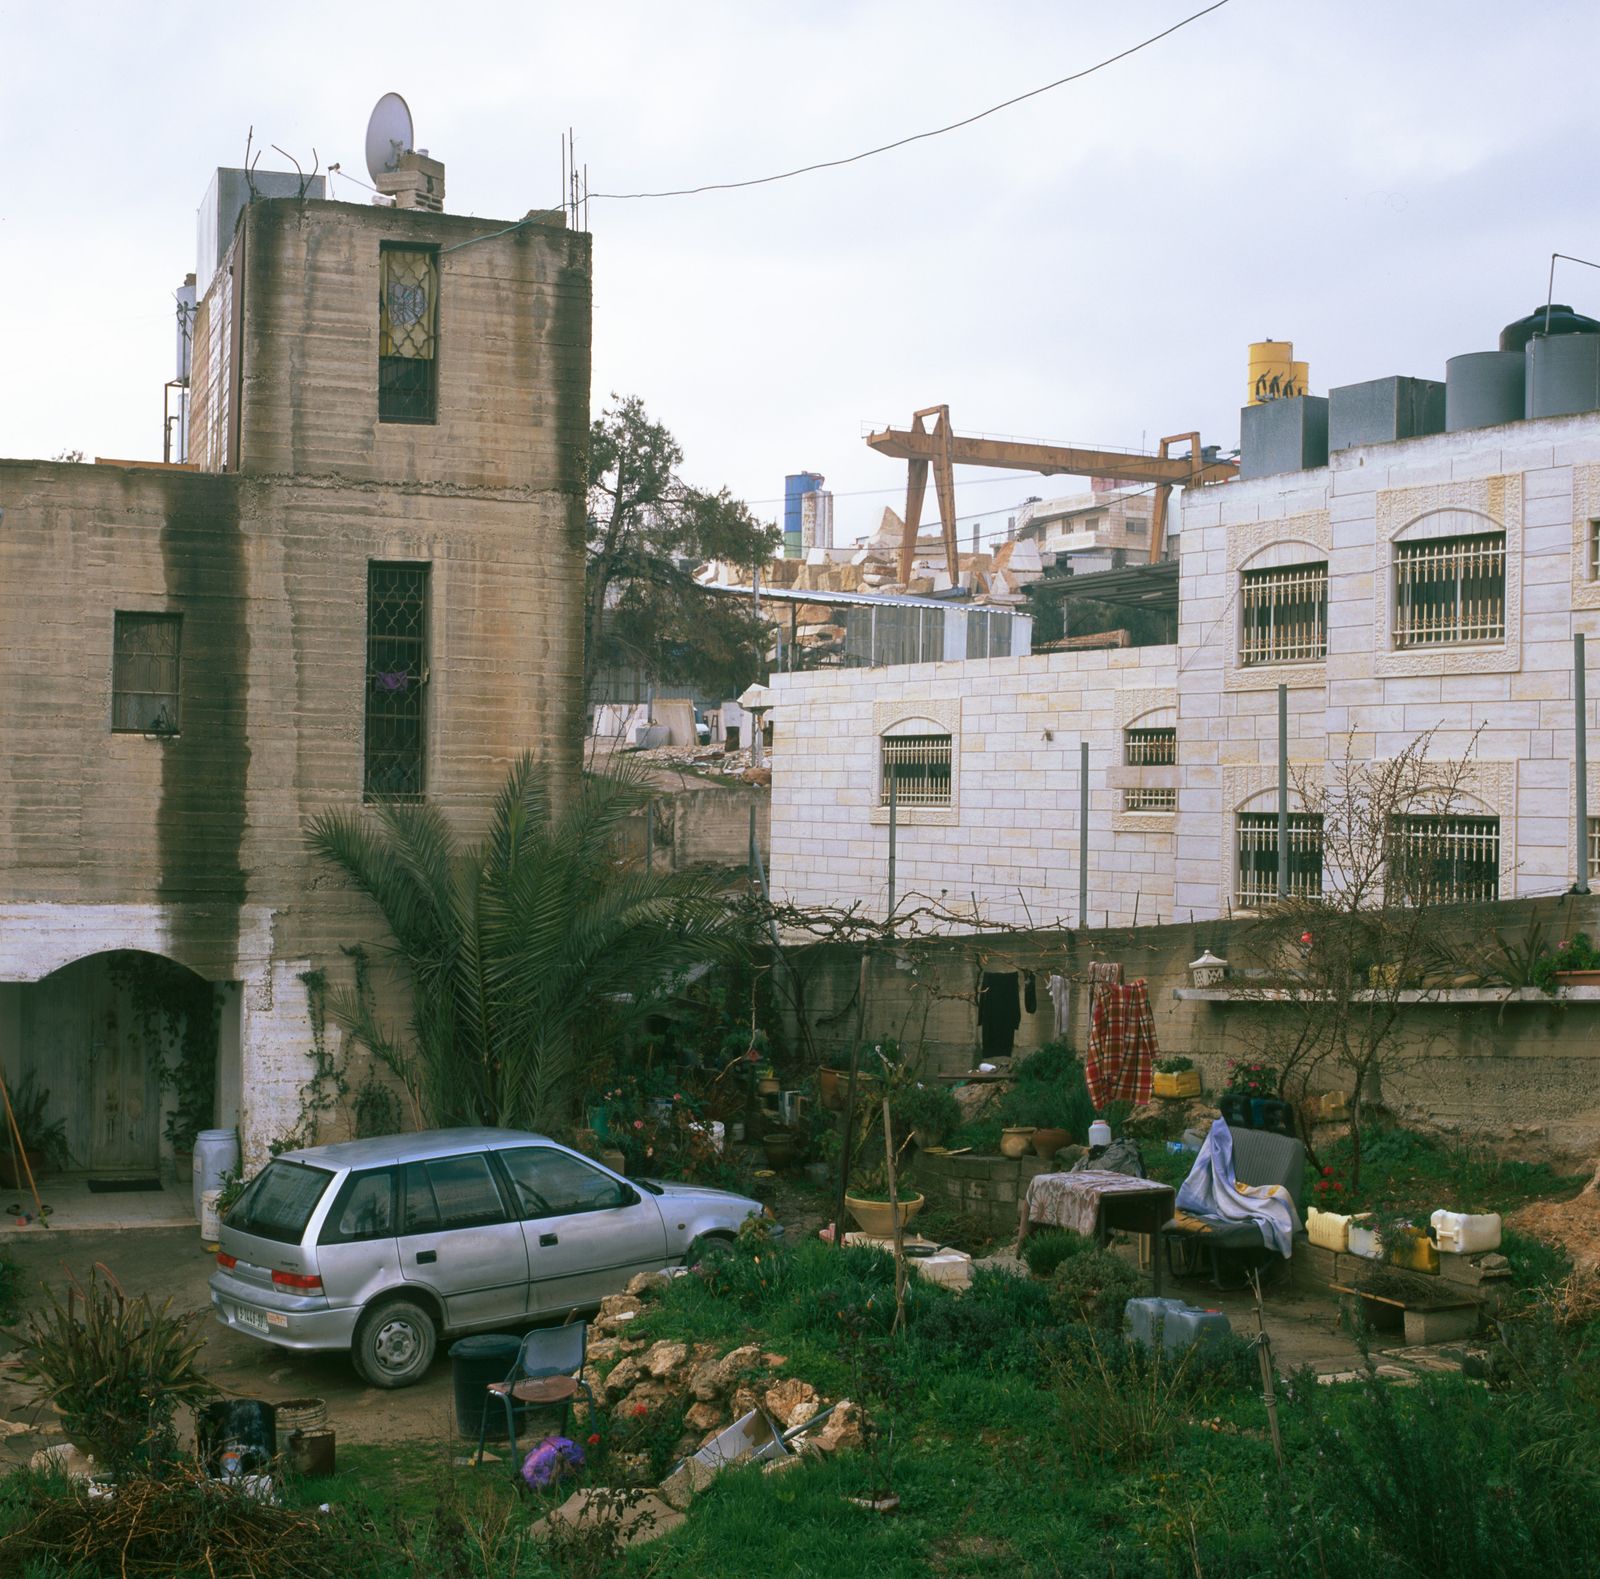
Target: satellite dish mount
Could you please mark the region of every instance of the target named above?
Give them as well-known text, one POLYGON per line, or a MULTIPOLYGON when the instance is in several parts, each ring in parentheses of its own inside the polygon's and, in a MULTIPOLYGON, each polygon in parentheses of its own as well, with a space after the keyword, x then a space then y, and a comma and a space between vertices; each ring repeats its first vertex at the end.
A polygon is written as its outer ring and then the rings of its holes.
POLYGON ((383 95, 377 102, 370 116, 365 141, 366 165, 374 184, 382 187, 381 177, 399 172, 402 157, 413 150, 414 142, 413 122, 406 102, 398 93, 391 92, 383 95))

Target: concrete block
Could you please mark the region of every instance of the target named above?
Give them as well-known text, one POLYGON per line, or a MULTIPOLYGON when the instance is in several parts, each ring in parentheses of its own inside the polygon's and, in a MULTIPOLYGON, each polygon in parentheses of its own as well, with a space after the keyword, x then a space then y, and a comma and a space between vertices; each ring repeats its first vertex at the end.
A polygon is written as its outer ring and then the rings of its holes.
POLYGON ((1328 448, 1330 453, 1360 445, 1377 444, 1443 432, 1445 385, 1440 381, 1395 376, 1334 388, 1328 395, 1328 448))
POLYGON ((1240 480, 1249 480, 1326 466, 1328 458, 1328 401, 1325 397, 1304 396, 1242 408, 1240 480))
POLYGON ((1478 1306, 1474 1305, 1442 1309, 1406 1309, 1404 1313, 1404 1328, 1405 1340, 1408 1345, 1422 1345, 1457 1341, 1474 1335, 1478 1329, 1480 1314, 1478 1306))

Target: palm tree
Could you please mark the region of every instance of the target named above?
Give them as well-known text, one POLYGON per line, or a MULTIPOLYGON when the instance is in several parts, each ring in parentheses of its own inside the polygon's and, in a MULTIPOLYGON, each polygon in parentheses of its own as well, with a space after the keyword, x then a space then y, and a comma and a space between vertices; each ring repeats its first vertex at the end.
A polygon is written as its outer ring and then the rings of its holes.
POLYGON ((405 1082, 417 1120, 426 1124, 486 1123, 524 1128, 556 1128, 570 1118, 575 1075, 586 1053, 626 1028, 657 990, 690 965, 742 958, 750 937, 747 920, 710 876, 649 871, 619 862, 616 836, 645 797, 640 779, 626 770, 585 778, 577 795, 562 805, 546 767, 525 753, 507 774, 485 839, 462 849, 435 805, 385 802, 368 814, 329 811, 310 823, 307 842, 314 854, 341 868, 379 907, 392 935, 386 949, 410 985, 412 1001, 409 1045, 383 1029, 368 994, 331 992, 327 1008, 337 1024, 391 1067, 405 1082))

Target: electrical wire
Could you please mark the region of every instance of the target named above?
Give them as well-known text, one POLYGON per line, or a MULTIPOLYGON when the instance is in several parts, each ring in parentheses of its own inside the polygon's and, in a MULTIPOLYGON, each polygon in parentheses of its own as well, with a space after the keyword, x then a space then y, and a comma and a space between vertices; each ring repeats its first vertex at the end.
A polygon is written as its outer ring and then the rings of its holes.
POLYGON ((915 134, 843 158, 821 161, 767 176, 736 181, 718 182, 672 190, 585 194, 588 200, 621 200, 654 199, 688 196, 713 191, 733 190, 774 183, 817 171, 846 166, 908 145, 955 131, 1037 96, 1084 79, 1146 49, 1228 4, 1230 0, 1216 0, 1211 4, 1138 43, 1081 70, 991 106, 955 122, 915 134))

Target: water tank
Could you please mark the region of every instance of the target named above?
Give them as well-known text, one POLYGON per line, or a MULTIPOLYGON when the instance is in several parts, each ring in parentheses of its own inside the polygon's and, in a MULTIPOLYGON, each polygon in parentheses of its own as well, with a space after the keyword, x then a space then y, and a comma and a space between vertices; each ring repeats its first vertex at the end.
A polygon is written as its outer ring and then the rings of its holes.
POLYGON ((1568 335, 1600 335, 1600 321, 1577 314, 1570 305, 1552 303, 1548 307, 1541 306, 1525 317, 1508 325, 1500 332, 1499 345, 1500 351, 1522 351, 1535 335, 1561 336, 1568 335))
POLYGON ((238 1171, 240 1163, 239 1135, 236 1129, 209 1129, 198 1132, 193 1150, 193 1208, 197 1221, 201 1216, 202 1195, 208 1191, 221 1189, 225 1173, 238 1171))
POLYGON ((1288 398, 1305 393, 1308 376, 1308 364, 1294 361, 1293 343, 1267 340, 1250 344, 1247 395, 1247 405, 1256 405, 1276 398, 1288 398))
POLYGON ((1492 351, 1461 354, 1446 361, 1445 430, 1450 432, 1523 420, 1525 413, 1525 358, 1520 351, 1492 351))
POLYGON ((1526 381, 1525 414, 1528 418, 1549 417, 1600 409, 1600 335, 1584 332, 1548 336, 1537 335, 1526 344, 1526 381))

